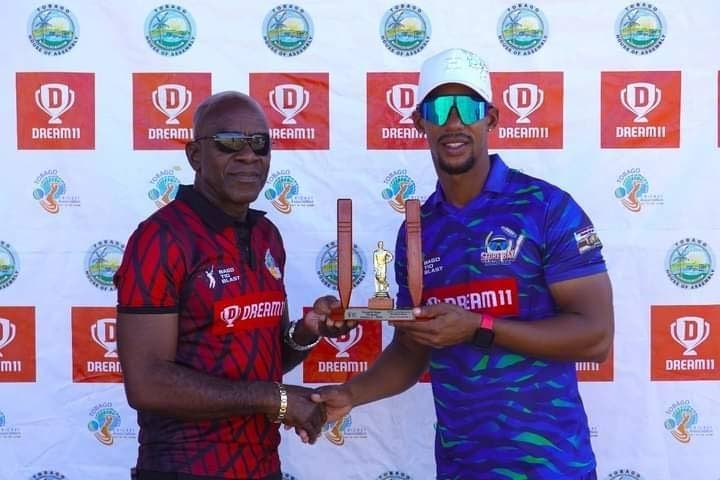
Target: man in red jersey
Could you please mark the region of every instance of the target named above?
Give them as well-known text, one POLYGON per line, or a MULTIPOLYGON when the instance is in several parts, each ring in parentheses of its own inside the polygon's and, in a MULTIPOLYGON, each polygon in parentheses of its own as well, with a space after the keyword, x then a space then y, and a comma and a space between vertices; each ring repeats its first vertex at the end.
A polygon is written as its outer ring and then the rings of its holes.
POLYGON ((224 92, 209 97, 198 107, 194 119, 195 140, 186 145, 186 156, 195 173, 194 186, 180 186, 176 199, 141 223, 131 237, 115 279, 118 292, 118 348, 129 405, 138 411, 139 433, 138 480, 248 479, 281 480, 278 424, 295 427, 305 442, 315 442, 326 419, 325 407, 310 400, 311 389, 281 384, 282 375, 298 364, 322 336, 339 336, 354 326, 330 321, 327 315, 337 302, 332 296, 316 299, 313 310, 297 322, 289 322, 284 281, 285 252, 279 230, 260 211, 250 208, 267 180, 270 158, 270 141, 266 116, 256 101, 238 92, 224 92))

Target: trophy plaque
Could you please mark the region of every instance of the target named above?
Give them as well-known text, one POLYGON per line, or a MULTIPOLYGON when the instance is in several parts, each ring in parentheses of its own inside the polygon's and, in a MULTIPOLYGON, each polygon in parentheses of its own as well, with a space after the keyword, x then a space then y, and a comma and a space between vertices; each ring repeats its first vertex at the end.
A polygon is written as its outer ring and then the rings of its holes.
MULTIPOLYGON (((369 299, 367 307, 349 307, 352 290, 352 201, 348 199, 337 199, 337 261, 338 289, 341 307, 331 315, 335 318, 355 321, 366 320, 394 321, 415 320, 412 309, 394 309, 394 302, 389 293, 389 288, 386 275, 387 271, 386 266, 392 259, 392 254, 383 248, 383 243, 379 241, 373 255, 373 264, 375 272, 375 295, 369 299)), ((413 307, 420 306, 422 293, 422 263, 420 205, 419 200, 411 199, 405 203, 408 287, 413 307)))

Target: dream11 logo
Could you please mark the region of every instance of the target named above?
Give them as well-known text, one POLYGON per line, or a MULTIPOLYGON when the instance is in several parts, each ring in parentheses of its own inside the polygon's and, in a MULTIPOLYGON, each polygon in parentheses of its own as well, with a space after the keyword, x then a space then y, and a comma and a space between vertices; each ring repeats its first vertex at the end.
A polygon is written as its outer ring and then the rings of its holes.
POLYGON ((416 107, 417 99, 418 72, 369 72, 366 79, 367 97, 367 149, 422 149, 427 148, 426 136, 417 130, 412 119, 412 114, 416 107))

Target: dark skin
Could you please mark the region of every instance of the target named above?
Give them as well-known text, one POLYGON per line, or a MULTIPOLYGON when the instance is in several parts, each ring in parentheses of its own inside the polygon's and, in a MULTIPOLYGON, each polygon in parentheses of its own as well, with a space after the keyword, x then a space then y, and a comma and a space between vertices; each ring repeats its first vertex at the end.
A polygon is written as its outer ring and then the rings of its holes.
MULTIPOLYGON (((118 348, 128 401, 133 408, 188 420, 206 420, 242 415, 264 414, 271 418, 276 418, 281 398, 274 382, 246 382, 223 379, 175 363, 178 337, 178 314, 118 314, 118 348)), ((193 141, 186 146, 186 156, 195 173, 194 188, 229 215, 243 221, 246 217, 250 203, 255 200, 265 183, 269 171, 270 155, 258 155, 247 146, 241 152, 225 153, 217 149, 212 141, 193 141)), ((268 132, 268 125, 261 107, 249 97, 238 93, 227 92, 212 96, 199 106, 195 118, 196 137, 211 136, 218 132, 234 131, 248 133, 268 132)), ((314 443, 327 419, 324 405, 311 402, 310 395, 313 390, 305 387, 287 385, 288 403, 284 424, 301 430, 303 440, 314 443)), ((340 304, 333 296, 316 299, 312 310, 304 316, 295 331, 294 340, 301 345, 311 344, 319 335, 340 336, 355 326, 351 323, 334 323, 329 318, 329 312, 340 304)), ((288 371, 299 363, 309 352, 297 352, 283 343, 283 371, 288 371)), ((280 330, 284 331, 288 323, 287 303, 280 330)))
MULTIPOLYGON (((559 313, 551 317, 531 322, 499 318, 494 320, 495 344, 528 356, 563 361, 602 361, 606 359, 612 344, 614 332, 614 319, 611 284, 607 272, 550 284, 549 287, 559 313)), ((445 303, 415 308, 415 314, 422 321, 394 323, 396 330, 393 340, 369 370, 342 385, 321 388, 319 393, 313 395, 313 400, 326 403, 329 421, 341 418, 353 407, 398 394, 414 385, 428 367, 431 350, 470 341, 480 323, 480 315, 455 305, 445 303)), ((413 116, 416 128, 426 133, 437 176, 448 201, 460 208, 481 193, 490 169, 490 161, 487 149, 488 132, 498 124, 498 110, 491 106, 485 118, 471 125, 463 125, 454 107, 446 124, 440 127, 424 120, 416 110, 413 116)), ((473 94, 469 88, 456 84, 446 84, 437 88, 431 94, 473 94)))

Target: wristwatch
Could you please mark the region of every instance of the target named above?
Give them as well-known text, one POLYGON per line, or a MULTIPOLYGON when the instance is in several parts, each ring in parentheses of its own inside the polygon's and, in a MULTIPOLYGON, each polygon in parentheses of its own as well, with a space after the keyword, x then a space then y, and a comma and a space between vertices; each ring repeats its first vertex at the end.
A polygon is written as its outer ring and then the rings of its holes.
POLYGON ((489 349, 493 343, 495 335, 493 329, 493 317, 484 313, 480 313, 480 325, 475 332, 471 343, 476 347, 483 349, 489 349))

